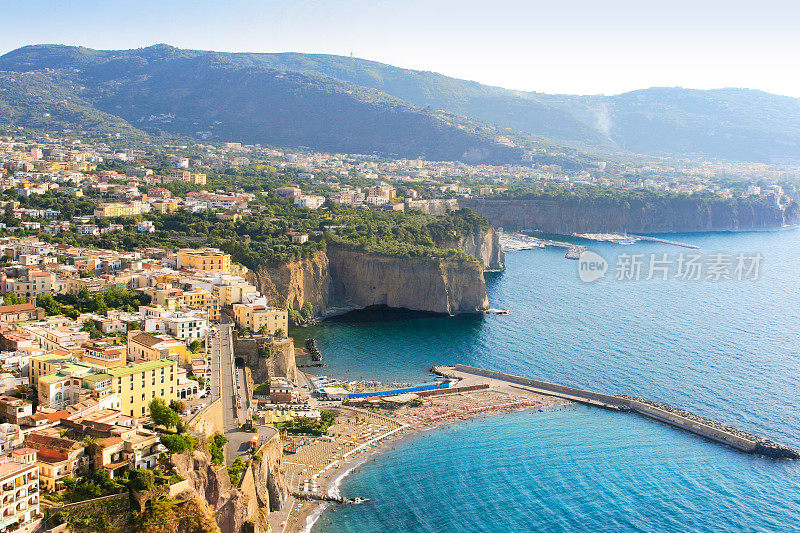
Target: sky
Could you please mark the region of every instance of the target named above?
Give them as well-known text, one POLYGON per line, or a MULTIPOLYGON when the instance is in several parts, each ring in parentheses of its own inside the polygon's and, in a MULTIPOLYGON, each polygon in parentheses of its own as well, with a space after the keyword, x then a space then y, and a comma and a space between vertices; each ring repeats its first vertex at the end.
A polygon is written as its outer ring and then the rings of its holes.
POLYGON ((689 0, 481 0, 281 0, 0 0, 0 54, 28 44, 57 43, 104 49, 126 49, 165 43, 178 47, 222 51, 276 52, 289 51, 351 55, 403 67, 430 71, 512 89, 552 93, 611 94, 655 86, 678 86, 692 88, 747 87, 800 98, 800 30, 800 2, 781 0, 739 1, 689 0))

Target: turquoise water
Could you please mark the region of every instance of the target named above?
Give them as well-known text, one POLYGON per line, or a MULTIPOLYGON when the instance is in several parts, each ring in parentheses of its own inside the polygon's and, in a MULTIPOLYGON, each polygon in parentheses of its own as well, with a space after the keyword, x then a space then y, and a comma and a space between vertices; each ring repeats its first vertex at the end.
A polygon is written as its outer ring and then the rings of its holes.
MULTIPOLYGON (((398 320, 382 315, 370 322, 348 319, 296 330, 293 335, 316 337, 329 367, 320 371, 343 377, 375 377, 388 381, 421 381, 432 364, 464 363, 607 392, 635 394, 677 405, 795 446, 800 446, 800 419, 797 400, 800 385, 800 230, 761 233, 676 235, 669 237, 701 246, 703 253, 762 253, 761 277, 756 281, 604 280, 587 285, 577 278, 577 265, 556 251, 526 251, 507 255, 507 271, 487 280, 491 305, 512 310, 509 316, 428 317, 398 320)), ((405 443, 394 453, 361 468, 345 480, 342 493, 372 498, 370 505, 325 513, 314 531, 615 531, 791 531, 800 529, 800 465, 749 457, 670 428, 630 416, 583 408, 545 413, 522 413, 472 422, 405 443)), ((617 254, 668 254, 673 259, 686 250, 652 243, 623 247, 600 243, 589 248, 609 259, 612 277, 617 254)))

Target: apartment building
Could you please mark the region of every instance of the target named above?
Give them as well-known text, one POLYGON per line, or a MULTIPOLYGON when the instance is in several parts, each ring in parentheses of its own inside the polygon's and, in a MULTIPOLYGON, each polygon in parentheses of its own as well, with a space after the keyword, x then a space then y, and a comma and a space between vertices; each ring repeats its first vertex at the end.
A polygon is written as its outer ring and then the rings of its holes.
POLYGON ((10 280, 8 283, 8 289, 20 298, 34 298, 43 294, 51 294, 54 292, 53 288, 55 280, 54 274, 50 272, 34 271, 29 271, 26 277, 20 280, 10 280))
POLYGON ((220 306, 227 306, 243 302, 247 300, 247 295, 254 297, 258 294, 257 288, 253 285, 243 280, 231 280, 225 285, 213 285, 213 291, 217 293, 220 306))
POLYGON ((49 407, 60 410, 90 398, 96 401, 101 408, 118 409, 121 402, 111 385, 111 376, 95 366, 82 363, 68 363, 60 366, 57 372, 39 377, 37 381, 37 396, 39 405, 49 407))
POLYGON ((136 216, 142 213, 142 204, 136 200, 135 202, 125 203, 109 202, 111 203, 100 203, 93 213, 95 217, 102 218, 136 216))
POLYGON ((90 339, 90 334, 82 330, 83 324, 72 321, 63 317, 54 316, 46 318, 42 321, 18 325, 19 330, 26 333, 33 339, 38 342, 41 348, 47 351, 61 350, 76 356, 83 354, 82 344, 90 339))
POLYGON ((49 491, 58 491, 63 489, 63 479, 67 477, 78 477, 82 473, 88 473, 89 459, 85 452, 85 444, 59 435, 59 428, 51 427, 32 432, 26 438, 24 443, 27 448, 34 449, 37 453, 37 462, 39 477, 39 482, 43 488, 49 491))
POLYGON ((91 294, 102 292, 108 288, 109 284, 105 279, 97 277, 90 277, 86 278, 67 278, 64 289, 68 294, 77 295, 82 289, 86 289, 91 294))
POLYGON ((220 320, 221 314, 221 308, 219 298, 211 291, 200 288, 196 288, 191 290, 183 292, 183 306, 193 309, 201 310, 205 312, 206 316, 209 321, 216 321, 220 320))
POLYGON ((0 531, 25 530, 39 515, 39 467, 37 463, 37 451, 30 448, 20 448, 0 457, 0 531))
POLYGON ((183 249, 178 251, 176 255, 178 269, 187 268, 191 268, 200 271, 215 271, 230 272, 231 258, 230 254, 225 253, 220 250, 212 248, 204 248, 202 249, 183 249))
POLYGON ((80 361, 108 368, 126 365, 127 348, 118 336, 110 337, 95 339, 91 339, 81 344, 85 352, 79 357, 80 361))
POLYGON ((33 414, 32 404, 26 400, 10 396, 0 396, 0 418, 9 423, 19 425, 33 414))
POLYGON ((178 370, 177 361, 170 359, 161 359, 137 363, 131 363, 125 366, 109 369, 108 373, 112 376, 111 385, 119 396, 120 400, 119 410, 123 413, 132 416, 145 416, 148 412, 150 400, 157 397, 162 398, 168 403, 173 399, 177 399, 177 378, 178 370))
POLYGON ((241 303, 233 305, 234 317, 237 326, 241 328, 247 328, 254 332, 260 332, 264 326, 268 334, 273 335, 280 328, 285 334, 288 330, 288 314, 287 310, 271 307, 259 304, 245 304, 241 303))

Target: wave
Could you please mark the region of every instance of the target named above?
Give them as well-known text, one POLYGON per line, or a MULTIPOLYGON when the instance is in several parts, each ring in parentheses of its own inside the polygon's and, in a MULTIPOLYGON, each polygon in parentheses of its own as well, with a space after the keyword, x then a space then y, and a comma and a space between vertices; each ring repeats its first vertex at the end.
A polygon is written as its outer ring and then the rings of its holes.
POLYGON ((329 503, 322 503, 309 514, 306 518, 303 528, 299 533, 310 533, 314 525, 319 519, 322 514, 330 505, 329 503))

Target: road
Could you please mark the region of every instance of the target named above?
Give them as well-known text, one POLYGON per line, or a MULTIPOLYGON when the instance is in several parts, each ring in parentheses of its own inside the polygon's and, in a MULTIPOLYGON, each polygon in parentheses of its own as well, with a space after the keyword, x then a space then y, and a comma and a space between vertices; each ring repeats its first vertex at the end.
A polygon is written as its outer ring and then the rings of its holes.
POLYGON ((239 429, 239 411, 237 407, 237 399, 236 370, 234 364, 232 323, 220 323, 217 327, 212 339, 212 399, 215 392, 220 395, 223 405, 223 419, 225 434, 229 441, 226 447, 226 459, 229 464, 240 455, 240 449, 243 442, 249 442, 252 435, 239 429))
MULTIPOLYGON (((233 325, 224 314, 222 322, 217 326, 212 341, 212 399, 215 390, 221 395, 223 406, 223 419, 225 430, 225 435, 228 440, 226 447, 226 461, 229 465, 238 457, 249 453, 250 443, 254 433, 240 429, 251 415, 250 407, 251 395, 245 376, 244 368, 235 368, 235 357, 233 347, 233 325)), ((265 427, 258 429, 263 441, 273 436, 276 431, 272 428, 265 427)))

